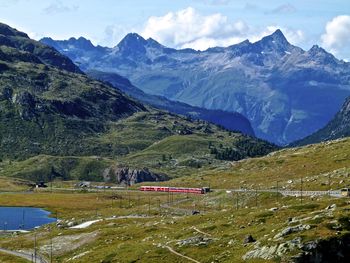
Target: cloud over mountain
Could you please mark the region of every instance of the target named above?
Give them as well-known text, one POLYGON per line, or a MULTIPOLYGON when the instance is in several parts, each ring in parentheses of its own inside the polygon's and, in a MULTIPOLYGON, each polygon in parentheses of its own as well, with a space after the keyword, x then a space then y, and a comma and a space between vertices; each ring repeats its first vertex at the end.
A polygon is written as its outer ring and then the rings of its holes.
POLYGON ((165 45, 177 48, 192 48, 198 50, 204 50, 210 47, 221 46, 227 46, 238 43, 246 39, 253 41, 258 41, 262 36, 273 33, 278 28, 282 28, 288 38, 293 43, 297 44, 303 39, 304 35, 301 30, 293 30, 275 25, 268 26, 264 28, 258 28, 251 26, 244 21, 240 20, 230 22, 229 18, 220 13, 216 13, 208 15, 203 15, 190 6, 188 8, 174 12, 169 12, 163 16, 153 16, 148 19, 141 33, 145 38, 151 37, 165 45))
POLYGON ((345 58, 350 59, 350 53, 348 49, 350 45, 350 15, 341 15, 335 17, 327 23, 325 30, 326 32, 321 37, 323 45, 327 48, 332 52, 345 58))

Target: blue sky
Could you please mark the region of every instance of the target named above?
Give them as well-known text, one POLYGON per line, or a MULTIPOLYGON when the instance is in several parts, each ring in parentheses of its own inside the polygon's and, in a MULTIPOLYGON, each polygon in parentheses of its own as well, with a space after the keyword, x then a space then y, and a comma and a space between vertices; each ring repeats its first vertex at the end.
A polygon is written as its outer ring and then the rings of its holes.
POLYGON ((350 4, 348 0, 306 0, 282 1, 272 0, 260 1, 238 0, 151 0, 87 0, 83 1, 73 0, 0 0, 0 21, 8 24, 26 32, 33 38, 38 39, 44 36, 48 36, 58 39, 66 39, 72 36, 76 37, 81 36, 91 39, 93 43, 108 46, 115 46, 127 32, 136 32, 144 36, 154 38, 165 45, 177 48, 191 47, 197 49, 205 49, 212 46, 225 46, 236 43, 248 38, 253 42, 281 27, 289 41, 306 49, 310 48, 313 44, 317 44, 334 53, 341 59, 350 60, 350 4))

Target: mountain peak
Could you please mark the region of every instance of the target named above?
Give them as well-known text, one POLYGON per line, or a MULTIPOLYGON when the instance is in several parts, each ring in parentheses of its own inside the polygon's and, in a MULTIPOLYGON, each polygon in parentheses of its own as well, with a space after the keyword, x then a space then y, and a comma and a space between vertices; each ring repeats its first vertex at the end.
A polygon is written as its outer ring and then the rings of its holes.
POLYGON ((284 35, 280 29, 276 29, 278 30, 274 30, 276 31, 270 35, 273 36, 275 38, 281 39, 285 39, 286 40, 285 36, 284 35))
POLYGON ((133 45, 137 44, 140 45, 145 45, 147 42, 143 37, 136 33, 129 33, 119 42, 118 46, 123 45, 133 45))
POLYGON ((264 37, 259 41, 253 44, 256 46, 259 46, 259 50, 264 51, 276 51, 280 53, 284 53, 287 50, 292 46, 288 41, 280 29, 277 29, 275 32, 270 35, 264 37))
POLYGON ((280 29, 278 29, 273 33, 263 38, 261 41, 270 42, 275 43, 281 45, 289 45, 289 43, 288 41, 280 29))
POLYGON ((73 37, 69 38, 68 42, 73 45, 79 48, 86 49, 91 49, 95 47, 90 40, 87 39, 81 36, 82 37, 76 38, 73 37))
POLYGON ((310 48, 309 52, 318 52, 327 53, 323 48, 317 45, 314 45, 310 48))
POLYGON ((128 56, 131 55, 142 54, 146 53, 145 45, 146 46, 147 45, 147 41, 141 36, 136 33, 129 33, 121 40, 117 46, 118 50, 123 53, 123 54, 128 56))

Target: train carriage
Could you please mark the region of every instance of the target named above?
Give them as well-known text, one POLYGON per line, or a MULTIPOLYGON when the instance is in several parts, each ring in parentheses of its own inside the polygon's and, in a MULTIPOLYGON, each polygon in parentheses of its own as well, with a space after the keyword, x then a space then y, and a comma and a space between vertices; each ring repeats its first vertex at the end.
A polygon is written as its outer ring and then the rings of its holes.
POLYGON ((142 186, 138 189, 141 191, 161 192, 183 193, 202 194, 204 194, 210 191, 211 190, 207 187, 199 188, 192 188, 176 187, 172 187, 154 186, 142 186))

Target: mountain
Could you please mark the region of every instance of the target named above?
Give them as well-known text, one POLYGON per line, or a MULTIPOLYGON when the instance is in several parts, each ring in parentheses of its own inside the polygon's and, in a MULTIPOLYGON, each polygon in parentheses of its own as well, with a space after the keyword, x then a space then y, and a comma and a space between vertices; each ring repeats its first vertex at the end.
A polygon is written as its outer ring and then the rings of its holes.
POLYGON ((41 62, 50 66, 56 67, 60 69, 76 73, 81 73, 80 69, 69 59, 65 56, 62 55, 53 48, 36 41, 32 40, 24 33, 10 27, 4 24, 0 24, 0 45, 7 48, 1 51, 1 59, 14 59, 14 57, 10 58, 10 56, 17 56, 26 61, 41 62))
POLYGON ((135 86, 127 79, 115 73, 109 73, 92 70, 87 72, 88 75, 96 79, 110 83, 132 97, 149 105, 175 113, 191 117, 193 119, 198 119, 208 121, 220 125, 229 130, 242 132, 247 135, 254 136, 254 132, 249 121, 242 115, 238 113, 227 112, 219 110, 210 110, 193 106, 180 102, 168 100, 167 98, 160 96, 147 94, 135 86))
POLYGON ((272 34, 263 38, 259 41, 252 43, 247 40, 241 43, 224 48, 220 47, 213 48, 203 51, 197 51, 190 49, 179 50, 168 48, 151 39, 145 39, 135 33, 129 34, 116 46, 111 48, 96 47, 88 50, 80 48, 71 41, 58 41, 43 39, 42 42, 53 45, 57 50, 71 58, 83 70, 94 70, 117 73, 131 80, 133 84, 149 94, 163 96, 169 99, 183 102, 193 106, 210 109, 216 109, 240 113, 249 119, 257 136, 281 144, 287 144, 311 134, 326 125, 340 108, 345 98, 350 95, 350 64, 339 60, 316 45, 306 51, 289 43, 281 31, 278 30, 272 34))
POLYGON ((0 24, 0 148, 0 158, 24 158, 41 153, 50 154, 69 154, 74 155, 103 153, 108 154, 112 151, 106 147, 100 147, 96 150, 97 144, 91 141, 97 134, 105 132, 109 129, 108 122, 122 119, 132 115, 137 112, 147 110, 142 104, 130 99, 119 91, 89 78, 79 70, 71 60, 50 47, 30 39, 26 34, 17 31, 4 24, 0 24))
POLYGON ((350 136, 350 96, 345 102, 340 110, 334 117, 326 126, 309 136, 292 144, 292 145, 297 146, 309 144, 318 143, 324 141, 332 140, 336 139, 350 136))
POLYGON ((15 175, 13 162, 20 162, 16 175, 23 178, 46 180, 54 174, 59 174, 63 179, 102 180, 113 177, 114 165, 119 164, 142 169, 146 167, 173 176, 179 176, 194 173, 202 167, 210 167, 221 164, 226 160, 237 160, 247 157, 264 155, 276 149, 276 146, 261 140, 238 133, 228 131, 205 121, 194 121, 188 118, 152 108, 132 99, 117 89, 108 84, 92 79, 79 70, 70 59, 60 54, 53 48, 29 39, 27 35, 0 23, 0 168, 5 166, 9 168, 9 175, 15 175))

